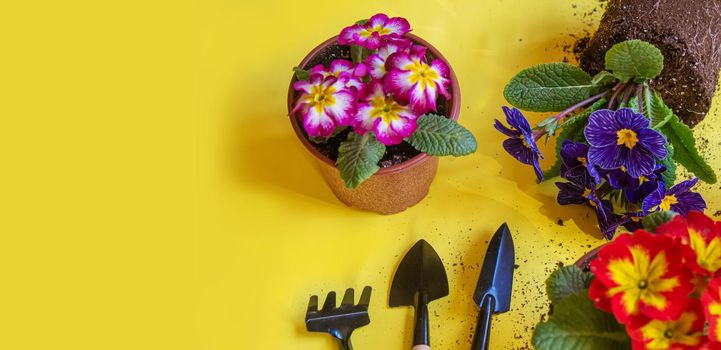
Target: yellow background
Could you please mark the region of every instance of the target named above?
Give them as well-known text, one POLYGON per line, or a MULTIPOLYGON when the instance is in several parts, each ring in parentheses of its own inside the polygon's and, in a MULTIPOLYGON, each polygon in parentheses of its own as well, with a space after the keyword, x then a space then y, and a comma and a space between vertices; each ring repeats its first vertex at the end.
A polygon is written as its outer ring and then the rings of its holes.
MULTIPOLYGON (((0 349, 334 349, 329 335, 305 333, 303 319, 309 295, 372 285, 371 324, 354 334, 355 349, 409 349, 412 309, 388 309, 387 290, 397 261, 414 242, 423 237, 437 248, 449 273, 451 296, 431 304, 433 345, 437 349, 467 349, 477 312, 470 299, 489 236, 506 220, 514 233, 518 262, 512 311, 494 318, 492 349, 524 347, 546 308, 542 282, 558 262, 569 263, 601 241, 585 208, 562 208, 555 204, 553 184, 536 185, 530 168, 519 165, 501 150, 502 136, 492 129, 492 119, 501 117, 502 89, 513 73, 528 65, 562 59, 562 47, 593 26, 599 15, 583 16, 599 4, 597 0, 333 1, 218 1, 4 1, 0 10, 0 349), (481 142, 476 155, 443 161, 428 197, 417 206, 392 217, 351 210, 338 202, 323 181, 311 157, 296 138, 286 117, 286 92, 292 69, 313 47, 356 20, 379 12, 408 17, 415 32, 443 51, 458 75, 463 96, 460 120, 481 142)), ((714 106, 712 114, 697 130, 717 150, 720 117, 714 106)), ((721 205, 717 186, 700 186, 713 214, 721 205)), ((721 161, 714 156, 712 163, 718 173, 721 161)))

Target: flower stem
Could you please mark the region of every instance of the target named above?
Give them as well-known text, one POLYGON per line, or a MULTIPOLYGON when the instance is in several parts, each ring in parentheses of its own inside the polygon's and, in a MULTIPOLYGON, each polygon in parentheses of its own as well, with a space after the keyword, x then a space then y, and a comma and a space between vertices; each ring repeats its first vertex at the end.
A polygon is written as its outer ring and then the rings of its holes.
POLYGON ((626 84, 624 83, 618 82, 612 89, 614 92, 609 101, 608 106, 609 109, 613 109, 614 105, 614 104, 619 93, 624 89, 626 84))
POLYGON ((619 101, 619 106, 626 106, 627 108, 630 97, 635 90, 636 90, 636 85, 638 84, 630 83, 629 83, 626 88, 625 88, 621 98, 619 101))
POLYGON ((612 90, 608 90, 593 96, 574 105, 570 107, 563 111, 554 118, 559 121, 577 109, 583 107, 596 101, 602 98, 608 94, 612 90))
POLYGON ((644 114, 644 105, 643 92, 643 88, 644 88, 642 84, 638 84, 637 87, 637 92, 636 90, 638 103, 639 112, 640 114, 644 114))

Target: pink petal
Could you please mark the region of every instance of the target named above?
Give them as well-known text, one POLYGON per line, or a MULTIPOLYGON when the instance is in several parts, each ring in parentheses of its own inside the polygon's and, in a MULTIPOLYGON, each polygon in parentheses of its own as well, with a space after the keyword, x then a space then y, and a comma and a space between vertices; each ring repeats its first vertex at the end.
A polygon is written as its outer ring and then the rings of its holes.
POLYGON ((427 86, 425 90, 420 84, 415 84, 410 91, 409 97, 409 101, 411 108, 414 112, 419 114, 423 114, 431 110, 435 110, 435 100, 436 90, 434 86, 427 86))
POLYGON ((334 131, 336 127, 334 120, 322 110, 320 111, 316 108, 307 108, 307 105, 301 112, 304 128, 310 137, 317 137, 321 136, 326 137, 330 136, 334 131))
POLYGON ((402 118, 398 118, 398 119, 391 121, 390 127, 396 134, 399 138, 404 139, 412 134, 416 130, 417 126, 416 121, 412 119, 402 118))
POLYGON ((404 35, 411 31, 409 22, 404 18, 398 17, 394 17, 386 21, 384 26, 392 31, 393 34, 400 36, 404 35))
POLYGON ((404 70, 408 69, 406 67, 414 63, 412 58, 410 54, 403 52, 398 52, 389 56, 386 60, 386 71, 390 71, 394 69, 404 70))
POLYGON ((369 103, 365 102, 361 102, 357 112, 353 119, 352 123, 354 131, 362 135, 363 135, 368 131, 372 130, 374 124, 375 118, 371 117, 371 112, 373 108, 369 103))
POLYGON ((369 67, 369 72, 372 78, 380 79, 386 74, 385 65, 385 60, 378 54, 372 54, 367 59, 367 64, 369 67))
POLYGON ((413 45, 410 50, 410 56, 414 59, 419 59, 421 62, 426 63, 426 56, 427 48, 423 46, 419 45, 413 45))
POLYGON ((336 123, 342 126, 351 124, 351 119, 355 114, 357 106, 356 103, 355 95, 349 91, 343 90, 332 94, 335 99, 335 103, 326 107, 326 113, 332 116, 336 123))
POLYGON ((439 76, 443 77, 448 78, 450 74, 450 71, 448 67, 443 61, 439 59, 434 59, 431 63, 430 67, 439 74, 439 76))
POLYGON ((385 96, 385 92, 383 88, 383 83, 379 80, 373 80, 368 83, 365 93, 361 96, 363 100, 369 102, 375 98, 381 96, 385 96))
POLYGON ((329 71, 335 74, 342 72, 347 72, 352 73, 354 68, 354 67, 353 63, 347 60, 343 59, 337 59, 333 61, 329 67, 329 71))
POLYGON ((384 86, 385 90, 393 95, 399 102, 406 102, 408 99, 410 90, 415 86, 410 81, 411 72, 402 70, 394 69, 387 73, 384 79, 384 86))
POLYGON ((298 80, 300 81, 296 81, 293 85, 293 89, 296 91, 301 91, 305 93, 309 93, 311 92, 311 88, 314 84, 313 85, 310 81, 302 80, 298 80))
POLYGON ((369 71, 369 66, 364 63, 359 63, 353 70, 352 74, 357 77, 363 77, 367 75, 369 71))
POLYGON ((326 76, 330 73, 329 72, 326 68, 326 67, 321 64, 318 64, 311 69, 311 74, 320 74, 324 76, 326 76))
POLYGON ((384 26, 384 25, 389 19, 387 15, 380 13, 371 17, 369 21, 366 25, 368 28, 372 28, 378 26, 384 26))
POLYGON ((376 32, 373 32, 371 36, 365 39, 363 42, 362 38, 363 43, 359 45, 361 45, 371 50, 375 50, 379 48, 383 42, 380 35, 376 32))
POLYGON ((338 44, 343 45, 358 44, 357 40, 356 38, 360 37, 360 33, 365 30, 365 28, 357 24, 344 28, 341 32, 338 39, 338 44))
POLYGON ((400 144, 409 134, 405 136, 397 131, 399 130, 404 133, 407 133, 411 129, 415 130, 415 126, 415 122, 400 117, 399 120, 391 122, 391 124, 395 124, 395 127, 384 122, 383 118, 376 118, 373 129, 376 136, 377 140, 387 146, 391 145, 400 144), (409 123, 414 124, 409 126, 409 123))

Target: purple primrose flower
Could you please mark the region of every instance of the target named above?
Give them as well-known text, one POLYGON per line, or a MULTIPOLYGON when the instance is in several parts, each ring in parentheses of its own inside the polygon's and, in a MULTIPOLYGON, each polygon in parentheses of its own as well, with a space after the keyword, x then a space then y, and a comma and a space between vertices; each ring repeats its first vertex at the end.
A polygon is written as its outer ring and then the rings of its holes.
POLYGON ((618 227, 628 221, 626 217, 618 215, 613 212, 612 204, 608 201, 602 200, 596 195, 596 184, 593 178, 586 172, 581 175, 568 180, 572 182, 556 182, 555 184, 559 189, 557 200, 559 204, 564 205, 579 204, 586 205, 594 209, 598 221, 599 227, 604 235, 608 240, 612 239, 618 227))
POLYGON ((603 180, 598 170, 595 166, 589 166, 587 159, 590 146, 584 143, 577 143, 570 140, 564 140, 560 153, 562 162, 560 169, 560 176, 563 178, 568 179, 583 175, 584 173, 588 173, 598 184, 603 180))
POLYGON ((698 177, 691 180, 687 180, 677 184, 668 190, 661 181, 656 190, 646 197, 642 206, 644 212, 665 211, 670 210, 685 216, 688 212, 695 211, 703 211, 706 207, 706 203, 700 194, 690 190, 698 181, 698 177))
POLYGON ((649 119, 629 108, 623 108, 616 111, 606 110, 599 110, 592 113, 589 118, 589 122, 584 132, 586 138, 591 146, 588 155, 588 162, 607 170, 625 167, 629 175, 635 178, 651 173, 654 169, 656 164, 656 158, 663 159, 667 156, 667 150, 665 146, 667 142, 664 136, 649 127, 650 123, 649 119))
POLYGON ((503 142, 503 146, 506 151, 521 163, 533 166, 536 175, 539 182, 543 180, 543 174, 540 167, 539 158, 544 158, 537 146, 535 137, 529 123, 520 110, 503 106, 502 108, 507 122, 510 126, 510 129, 496 119, 494 125, 497 130, 509 137, 503 142))

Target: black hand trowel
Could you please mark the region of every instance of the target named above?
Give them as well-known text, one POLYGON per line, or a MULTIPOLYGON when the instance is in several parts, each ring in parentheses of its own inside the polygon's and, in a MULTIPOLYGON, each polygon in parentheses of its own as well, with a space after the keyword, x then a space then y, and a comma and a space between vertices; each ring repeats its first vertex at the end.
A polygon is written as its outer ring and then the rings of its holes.
POLYGON ((429 316, 427 304, 434 300, 447 296, 449 292, 447 276, 443 263, 433 248, 424 240, 420 240, 411 248, 400 263, 393 278, 389 300, 389 307, 406 306, 415 306, 415 319, 413 343, 413 350, 430 349, 429 330, 429 316))

